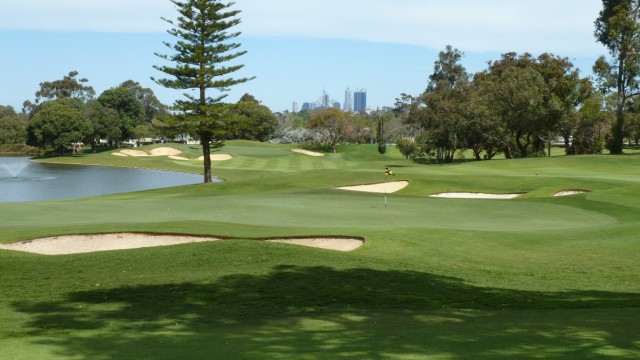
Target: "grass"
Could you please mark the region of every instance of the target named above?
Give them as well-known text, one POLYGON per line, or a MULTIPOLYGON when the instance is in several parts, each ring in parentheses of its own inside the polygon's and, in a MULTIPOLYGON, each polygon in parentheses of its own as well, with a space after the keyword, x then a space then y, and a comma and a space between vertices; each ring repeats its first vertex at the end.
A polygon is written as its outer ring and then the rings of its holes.
MULTIPOLYGON (((365 236, 367 244, 355 252, 343 253, 287 245, 241 240, 51 257, 0 250, 0 343, 3 359, 350 359, 634 359, 640 357, 640 241, 640 156, 581 156, 457 163, 452 165, 418 165, 404 160, 393 147, 385 156, 379 155, 375 146, 343 146, 338 153, 316 158, 292 153, 289 146, 232 141, 218 152, 232 154, 233 160, 214 164, 214 174, 226 182, 82 199, 34 203, 0 204, 0 243, 52 235, 90 232, 143 231, 207 234, 245 238, 317 235, 365 236), (332 190, 338 186, 382 182, 384 167, 392 167, 398 180, 410 180, 410 187, 390 196, 386 210, 382 195, 332 190), (526 192, 525 197, 507 201, 427 198, 428 194, 446 191, 526 192), (555 199, 552 194, 563 189, 590 189, 590 193, 555 199)), ((106 153, 43 160, 199 172, 201 164, 159 158, 119 158, 106 153)), ((176 144, 192 158, 200 154, 197 147, 176 144)))

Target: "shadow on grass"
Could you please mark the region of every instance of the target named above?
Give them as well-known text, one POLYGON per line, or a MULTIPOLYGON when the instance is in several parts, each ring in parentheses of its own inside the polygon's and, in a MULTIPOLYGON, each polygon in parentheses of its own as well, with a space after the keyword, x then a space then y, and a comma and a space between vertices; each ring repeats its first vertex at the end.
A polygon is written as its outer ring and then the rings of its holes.
POLYGON ((24 336, 31 342, 51 347, 58 356, 86 359, 347 359, 445 358, 450 359, 521 359, 528 358, 575 359, 604 358, 629 359, 640 357, 639 293, 577 292, 545 293, 475 287, 462 283, 458 279, 407 271, 380 271, 368 269, 337 270, 325 267, 278 266, 266 275, 232 275, 204 284, 191 283, 129 286, 68 293, 62 302, 18 303, 12 305, 29 318, 24 336))

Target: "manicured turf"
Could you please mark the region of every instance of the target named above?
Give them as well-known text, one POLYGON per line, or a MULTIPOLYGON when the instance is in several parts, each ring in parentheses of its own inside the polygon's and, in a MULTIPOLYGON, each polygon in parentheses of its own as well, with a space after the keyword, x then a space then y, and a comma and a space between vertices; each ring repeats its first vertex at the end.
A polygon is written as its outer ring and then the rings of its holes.
MULTIPOLYGON (((292 153, 289 146, 234 141, 216 152, 232 154, 233 160, 214 163, 214 174, 226 182, 84 199, 34 203, 0 204, 0 243, 61 234, 131 231, 207 234, 249 239, 52 257, 0 250, 0 347, 3 359, 539 359, 639 359, 640 353, 640 156, 590 156, 463 162, 450 165, 420 165, 404 160, 393 147, 387 155, 379 155, 375 146, 343 146, 338 153, 319 158, 292 153), (256 238, 311 235, 363 236, 368 241, 361 249, 348 253, 248 240, 256 238), (383 195, 333 190, 339 186, 384 182, 384 167, 392 167, 396 180, 410 180, 408 188, 389 196, 386 209, 383 195), (447 191, 527 193, 515 200, 433 199, 427 195, 447 191), (554 192, 567 189, 591 190, 586 194, 554 199, 554 192)), ((122 158, 106 153, 47 159, 71 163, 157 168, 200 173, 201 163, 176 161, 164 157, 122 158)), ((170 144, 192 157, 200 156, 198 146, 170 144)))

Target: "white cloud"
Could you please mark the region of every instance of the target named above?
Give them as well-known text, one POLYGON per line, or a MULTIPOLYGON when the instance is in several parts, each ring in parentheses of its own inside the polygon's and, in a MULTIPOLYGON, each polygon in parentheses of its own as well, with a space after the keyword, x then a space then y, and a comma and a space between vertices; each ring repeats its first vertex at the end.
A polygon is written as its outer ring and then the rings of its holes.
MULTIPOLYGON (((602 53, 593 36, 593 23, 602 5, 601 0, 404 0, 236 0, 235 8, 242 10, 242 30, 245 35, 308 38, 346 39, 419 45, 439 49, 449 44, 466 51, 512 51, 551 52, 575 55, 590 55, 602 53)), ((4 0, 0 17, 0 28, 76 31, 161 32, 167 29, 167 24, 161 21, 160 16, 171 17, 176 13, 170 0, 63 0, 53 1, 31 0, 4 0)))

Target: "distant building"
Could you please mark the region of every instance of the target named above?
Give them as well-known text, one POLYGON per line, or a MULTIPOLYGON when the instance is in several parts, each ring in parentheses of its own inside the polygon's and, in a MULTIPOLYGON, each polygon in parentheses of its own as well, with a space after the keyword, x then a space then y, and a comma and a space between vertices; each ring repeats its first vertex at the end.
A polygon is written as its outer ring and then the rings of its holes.
POLYGON ((351 89, 348 87, 345 92, 345 97, 344 106, 343 110, 346 112, 352 112, 353 110, 353 95, 351 89))
POLYGON ((302 110, 312 110, 313 108, 312 104, 309 102, 304 102, 302 106, 302 110))
POLYGON ((364 113, 367 108, 367 94, 366 90, 356 90, 354 93, 354 112, 359 113, 364 113))
POLYGON ((333 107, 337 109, 341 109, 341 104, 338 102, 334 102, 333 105, 333 107))
POLYGON ((328 94, 323 89, 323 94, 321 100, 321 107, 324 108, 329 108, 330 106, 330 98, 328 94))
POLYGON ((293 113, 297 113, 299 110, 298 106, 298 102, 294 101, 292 105, 292 111, 293 113))

